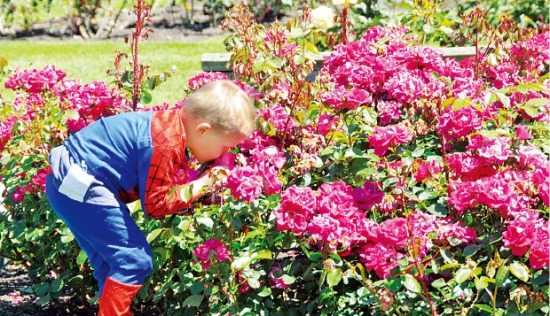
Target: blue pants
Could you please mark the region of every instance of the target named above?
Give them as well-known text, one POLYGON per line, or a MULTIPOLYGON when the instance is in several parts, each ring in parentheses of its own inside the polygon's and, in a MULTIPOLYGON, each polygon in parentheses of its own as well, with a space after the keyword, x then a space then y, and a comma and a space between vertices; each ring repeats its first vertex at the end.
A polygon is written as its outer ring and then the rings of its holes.
POLYGON ((153 266, 151 249, 145 237, 138 227, 124 204, 119 207, 86 204, 73 200, 58 192, 53 183, 53 176, 49 175, 46 180, 46 193, 50 204, 59 217, 63 220, 74 235, 77 242, 81 248, 87 255, 91 265, 94 270, 93 274, 99 285, 99 294, 100 298, 107 277, 126 284, 142 284, 145 278, 151 273, 153 266))

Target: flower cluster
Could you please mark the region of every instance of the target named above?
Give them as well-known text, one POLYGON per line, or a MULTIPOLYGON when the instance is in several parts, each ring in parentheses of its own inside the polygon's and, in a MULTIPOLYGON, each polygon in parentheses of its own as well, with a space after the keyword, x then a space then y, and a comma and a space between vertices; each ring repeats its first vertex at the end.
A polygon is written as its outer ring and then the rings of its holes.
POLYGON ((524 256, 529 250, 529 264, 535 269, 541 269, 550 265, 550 259, 549 255, 550 245, 550 223, 540 217, 538 212, 534 210, 522 212, 509 222, 506 230, 503 234, 503 243, 505 248, 511 248, 513 254, 517 256, 524 256))
POLYGON ((239 156, 241 164, 233 168, 230 175, 227 180, 227 184, 230 190, 232 195, 236 198, 251 202, 265 192, 267 196, 279 193, 283 185, 279 177, 279 172, 283 167, 286 161, 283 153, 276 146, 269 146, 265 147, 256 147, 248 151, 248 159, 241 154, 239 156))
POLYGON ((547 190, 550 184, 549 174, 550 160, 543 155, 536 147, 521 145, 516 148, 511 147, 511 139, 507 137, 486 138, 479 134, 475 134, 469 137, 468 152, 449 154, 448 161, 452 171, 454 180, 451 184, 452 191, 448 202, 461 212, 473 208, 480 204, 485 205, 497 210, 503 217, 509 218, 518 212, 528 209, 537 204, 539 198, 548 206, 549 204, 547 190), (524 169, 516 169, 514 165, 506 162, 517 162, 519 167, 524 169))
POLYGON ((394 124, 396 125, 383 126, 377 127, 374 131, 373 135, 368 137, 370 143, 374 148, 374 153, 380 156, 384 156, 388 150, 389 147, 394 147, 400 144, 405 144, 412 140, 413 136, 411 132, 407 127, 400 124, 394 124))
POLYGON ((214 262, 224 261, 229 259, 229 253, 227 252, 227 248, 223 243, 216 239, 209 239, 204 242, 204 244, 200 245, 193 250, 193 254, 198 258, 203 269, 209 269, 214 262))
POLYGON ((344 256, 356 252, 367 269, 374 270, 381 279, 390 276, 390 271, 397 266, 397 261, 407 256, 407 252, 414 251, 417 258, 422 258, 434 244, 447 244, 452 237, 466 244, 475 240, 476 234, 472 228, 464 227, 448 218, 441 219, 436 216, 416 211, 409 217, 397 217, 386 220, 379 224, 369 219, 360 208, 368 209, 382 200, 383 194, 370 182, 366 182, 363 188, 355 189, 341 181, 332 183, 323 183, 316 192, 308 187, 292 186, 282 192, 280 205, 273 212, 278 231, 288 231, 305 238, 326 252, 337 252, 344 256), (429 234, 436 234, 432 241, 429 234))
MULTIPOLYGON (((43 153, 51 147, 61 143, 68 133, 78 131, 103 116, 108 116, 129 110, 128 101, 114 89, 109 89, 105 82, 92 82, 85 84, 73 79, 67 79, 66 74, 51 64, 40 70, 34 69, 16 70, 12 76, 8 77, 5 84, 6 88, 15 90, 16 94, 11 107, 11 111, 6 112, 8 116, 4 117, 0 123, 0 151, 7 146, 11 146, 10 152, 20 151, 26 155, 43 153), (64 112, 66 121, 65 126, 61 126, 54 120, 60 108, 64 112), (44 120, 51 120, 47 125, 48 135, 42 135, 44 120), (26 146, 17 145, 22 141, 26 146), (13 127, 19 122, 17 130, 13 127)), ((32 165, 33 170, 25 170, 15 173, 14 178, 18 181, 12 181, 11 197, 14 202, 21 202, 25 194, 44 192, 45 188, 45 179, 50 171, 45 161, 39 161, 37 157, 32 165)))

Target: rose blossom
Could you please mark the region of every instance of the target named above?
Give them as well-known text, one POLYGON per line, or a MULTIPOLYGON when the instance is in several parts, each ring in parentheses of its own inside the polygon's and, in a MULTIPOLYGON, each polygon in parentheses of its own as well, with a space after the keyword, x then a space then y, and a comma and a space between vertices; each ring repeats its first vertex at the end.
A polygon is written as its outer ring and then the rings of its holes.
POLYGON ((406 244, 409 237, 409 234, 407 226, 407 219, 402 217, 392 218, 381 223, 379 231, 381 237, 384 242, 394 247, 399 248, 404 248, 406 244))
POLYGON ((360 260, 368 270, 374 270, 379 278, 384 279, 391 277, 391 271, 398 266, 397 261, 406 256, 402 253, 400 253, 391 247, 386 246, 381 243, 369 244, 358 250, 360 260))
POLYGON ((347 217, 352 216, 357 210, 353 197, 353 188, 342 181, 331 183, 323 183, 318 190, 317 203, 317 211, 323 214, 327 213, 334 217, 338 217, 342 216, 347 217))
POLYGON ((188 82, 189 87, 193 90, 195 90, 207 84, 208 83, 218 80, 226 80, 228 79, 227 75, 221 72, 201 72, 189 79, 188 82))
POLYGON ((323 31, 325 31, 334 26, 334 19, 336 15, 332 9, 326 6, 322 5, 312 10, 310 14, 311 18, 311 23, 313 27, 323 31))
POLYGON ((309 222, 315 213, 316 205, 315 192, 309 187, 301 187, 294 185, 282 192, 280 205, 272 212, 275 217, 277 228, 280 231, 290 231, 298 235, 304 233, 309 222))
POLYGON ((421 182, 426 179, 434 175, 439 173, 441 169, 438 165, 436 161, 431 161, 433 162, 422 162, 418 165, 417 170, 413 175, 414 178, 416 182, 421 182))
POLYGON ((481 113, 475 108, 471 106, 467 106, 455 111, 450 106, 447 111, 440 117, 439 124, 439 128, 438 132, 451 139, 461 138, 468 135, 471 131, 479 129, 482 123, 480 117, 481 113))
POLYGON ((389 147, 394 147, 400 144, 404 144, 412 140, 413 136, 411 132, 407 127, 400 124, 385 126, 380 127, 380 126, 375 129, 373 134, 368 137, 369 141, 374 148, 375 155, 381 156, 385 155, 389 147))
POLYGON ((325 136, 336 126, 339 120, 338 116, 331 115, 331 114, 324 113, 319 116, 317 127, 317 129, 319 134, 325 136))
POLYGON ((482 146, 478 150, 479 155, 485 158, 494 163, 502 163, 514 156, 513 152, 510 150, 511 144, 511 139, 504 136, 491 139, 484 139, 482 146))
POLYGON ((193 254, 201 261, 201 266, 205 269, 209 269, 212 263, 216 261, 224 261, 229 259, 229 255, 227 251, 227 247, 223 243, 216 239, 208 239, 205 243, 199 246, 193 250, 193 254))
POLYGON ((230 175, 227 179, 228 186, 231 192, 231 195, 236 198, 251 202, 256 198, 260 196, 262 191, 262 177, 259 175, 257 170, 249 166, 240 166, 233 169, 230 175))
POLYGON ((533 139, 533 136, 530 134, 529 127, 524 125, 519 124, 516 128, 516 132, 515 135, 516 139, 520 140, 524 140, 533 139))
POLYGON ((368 210, 372 208, 375 204, 379 203, 383 200, 384 196, 383 192, 379 191, 378 186, 368 180, 366 180, 363 186, 354 190, 353 195, 354 200, 358 207, 364 210, 368 210))

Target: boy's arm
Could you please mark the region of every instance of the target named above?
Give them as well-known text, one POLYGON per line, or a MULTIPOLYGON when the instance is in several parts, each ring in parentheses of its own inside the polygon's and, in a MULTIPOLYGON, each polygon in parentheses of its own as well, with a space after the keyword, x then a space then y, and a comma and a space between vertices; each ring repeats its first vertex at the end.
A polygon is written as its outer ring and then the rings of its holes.
POLYGON ((186 189, 183 185, 176 185, 173 178, 176 171, 176 163, 182 161, 179 157, 179 153, 173 148, 169 146, 159 146, 154 148, 152 154, 149 166, 145 169, 147 173, 142 200, 144 210, 147 215, 156 218, 161 218, 167 215, 177 213, 188 214, 194 199, 182 199, 182 191, 186 189))
POLYGON ((186 184, 178 185, 175 183, 173 178, 176 168, 174 161, 182 161, 177 157, 178 153, 171 148, 163 148, 155 147, 153 151, 150 165, 147 171, 147 177, 143 199, 142 199, 144 211, 150 216, 156 218, 161 218, 167 215, 177 213, 184 215, 189 215, 193 202, 211 191, 214 182, 228 176, 229 172, 226 168, 216 167, 210 169, 197 179, 186 184))
POLYGON ((182 200, 196 201, 213 190, 215 183, 220 182, 224 179, 228 177, 229 173, 229 169, 220 166, 216 166, 209 169, 196 180, 192 181, 188 184, 187 192, 184 190, 181 191, 182 196, 182 200))

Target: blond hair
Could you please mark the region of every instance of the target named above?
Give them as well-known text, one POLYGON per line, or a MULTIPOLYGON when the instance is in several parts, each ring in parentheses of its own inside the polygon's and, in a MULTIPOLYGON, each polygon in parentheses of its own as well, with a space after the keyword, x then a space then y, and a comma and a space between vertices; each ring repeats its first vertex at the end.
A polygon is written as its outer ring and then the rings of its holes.
POLYGON ((238 86, 229 80, 218 80, 209 83, 199 88, 190 95, 183 106, 183 111, 189 118, 194 119, 202 118, 210 121, 214 128, 220 131, 231 133, 238 132, 244 135, 248 135, 252 133, 256 126, 256 111, 251 97, 238 86))

